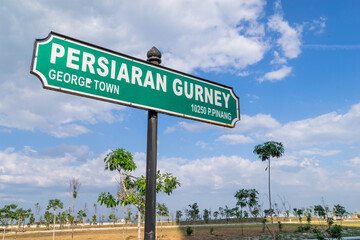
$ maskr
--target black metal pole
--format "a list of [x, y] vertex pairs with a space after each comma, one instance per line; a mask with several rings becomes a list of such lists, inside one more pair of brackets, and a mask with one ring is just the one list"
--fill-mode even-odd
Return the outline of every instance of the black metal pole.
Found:
[[[153, 110], [148, 110], [148, 119], [147, 142], [147, 149], [146, 172], [146, 184], [145, 207], [145, 221], [144, 240], [155, 240], [156, 222], [156, 183], [157, 161], [157, 128], [158, 116], [157, 112]], [[148, 61], [155, 64], [161, 64], [161, 54], [157, 48], [153, 47], [147, 52]]]

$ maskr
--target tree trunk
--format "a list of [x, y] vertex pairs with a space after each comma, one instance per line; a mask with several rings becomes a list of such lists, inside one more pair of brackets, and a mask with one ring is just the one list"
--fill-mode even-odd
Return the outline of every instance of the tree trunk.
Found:
[[[123, 214], [124, 218], [123, 216], [124, 220], [124, 227], [126, 223], [126, 208], [124, 204], [123, 206]], [[123, 240], [125, 240], [125, 230], [123, 227]]]
[[5, 240], [6, 228], [4, 225], [3, 239], [4, 240]]
[[54, 221], [53, 234], [53, 240], [55, 240], [55, 230], [56, 216], [56, 212], [54, 209]]
[[138, 215], [138, 240], [141, 240], [141, 213], [139, 210]]
[[72, 204], [73, 202], [73, 218], [71, 222], [72, 232], [72, 240], [73, 240], [74, 236], [74, 224], [75, 216], [74, 205], [74, 193], [73, 196], [72, 201], [73, 199]]
[[271, 173], [270, 168], [270, 159], [269, 157], [268, 173], [268, 182], [269, 198], [270, 211], [271, 225], [272, 229], [272, 233], [271, 233], [274, 240], [275, 240], [275, 232], [273, 222], [273, 215], [271, 199], [271, 195], [270, 178]]
[[160, 215], [161, 231], [160, 232], [160, 238], [162, 238], [162, 215]]

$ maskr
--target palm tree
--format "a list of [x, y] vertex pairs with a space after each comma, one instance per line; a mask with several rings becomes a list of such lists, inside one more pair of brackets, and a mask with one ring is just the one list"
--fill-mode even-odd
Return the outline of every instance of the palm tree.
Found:
[[51, 199], [53, 200], [49, 200], [49, 205], [48, 203], [47, 210], [48, 210], [52, 208], [54, 211], [54, 219], [53, 236], [53, 240], [55, 239], [55, 231], [56, 215], [56, 211], [58, 208], [62, 209], [63, 207], [63, 203], [58, 199]]
[[268, 161], [268, 167], [265, 169], [268, 170], [268, 183], [269, 199], [270, 213], [272, 229], [272, 233], [273, 239], [275, 239], [275, 235], [273, 221], [273, 214], [271, 200], [270, 176], [270, 157], [274, 157], [278, 158], [282, 156], [284, 152], [284, 148], [282, 142], [268, 141], [263, 144], [255, 145], [253, 153], [255, 154], [263, 161], [269, 160]]

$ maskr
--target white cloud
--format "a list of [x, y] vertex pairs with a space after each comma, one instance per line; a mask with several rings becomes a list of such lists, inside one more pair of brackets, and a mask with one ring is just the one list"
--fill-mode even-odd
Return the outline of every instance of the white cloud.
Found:
[[353, 158], [350, 160], [349, 161], [350, 164], [354, 166], [360, 166], [360, 157], [357, 157]]
[[301, 52], [301, 29], [296, 29], [291, 27], [288, 22], [284, 20], [282, 15], [280, 14], [276, 14], [272, 16], [269, 19], [267, 26], [268, 26], [270, 30], [277, 32], [281, 35], [280, 36], [277, 40], [277, 44], [281, 47], [283, 55], [290, 59], [298, 57], [298, 56]]
[[305, 149], [298, 152], [299, 155], [317, 155], [326, 157], [327, 156], [332, 156], [337, 154], [341, 152], [340, 150], [322, 150], [318, 148], [312, 148], [310, 149]]
[[182, 122], [178, 122], [176, 125], [167, 127], [167, 128], [165, 131], [165, 133], [171, 133], [177, 130], [183, 129], [189, 132], [199, 132], [204, 131], [215, 128], [220, 128], [220, 127], [206, 123], [198, 122], [193, 123], [181, 121]]
[[281, 125], [277, 120], [271, 117], [271, 115], [267, 114], [257, 114], [254, 116], [242, 115], [241, 118], [240, 122], [237, 123], [235, 130], [238, 132], [249, 132], [253, 130], [259, 130], [263, 131], [265, 129], [276, 129], [280, 127]]
[[267, 80], [273, 82], [281, 80], [288, 76], [291, 72], [292, 71], [292, 67], [287, 66], [283, 66], [279, 69], [271, 72], [266, 73], [263, 77], [259, 78], [259, 82], [262, 82]]
[[103, 158], [104, 158], [107, 152], [101, 154], [95, 158], [91, 158], [87, 157], [85, 161], [74, 164], [80, 153], [74, 148], [71, 152], [64, 152], [60, 155], [59, 153], [47, 155], [46, 152], [39, 152], [35, 150], [29, 151], [29, 149], [17, 152], [13, 149], [10, 148], [0, 153], [0, 163], [1, 167], [0, 183], [11, 184], [29, 185], [33, 187], [53, 187], [62, 184], [65, 186], [70, 178], [75, 176], [81, 179], [82, 185], [90, 184], [96, 187], [112, 185], [114, 181], [113, 175], [104, 172]]
[[360, 103], [359, 103], [352, 106], [348, 112], [344, 114], [338, 114], [335, 112], [324, 114], [317, 117], [288, 123], [276, 129], [270, 130], [265, 134], [265, 138], [269, 139], [279, 139], [288, 146], [311, 146], [319, 144], [325, 145], [331, 143], [352, 143], [360, 141], [360, 127], [358, 123], [360, 122]]
[[216, 141], [221, 141], [230, 144], [243, 144], [252, 143], [255, 141], [250, 137], [239, 134], [227, 134], [219, 137]]

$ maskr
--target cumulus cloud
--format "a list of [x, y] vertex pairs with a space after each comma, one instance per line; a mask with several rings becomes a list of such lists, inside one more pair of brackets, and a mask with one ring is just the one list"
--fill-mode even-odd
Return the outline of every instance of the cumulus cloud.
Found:
[[239, 134], [227, 134], [219, 137], [216, 141], [219, 141], [224, 142], [230, 144], [241, 144], [252, 143], [255, 141], [250, 137]]
[[291, 72], [292, 71], [292, 67], [287, 66], [283, 66], [279, 69], [271, 72], [266, 73], [263, 77], [259, 78], [259, 82], [262, 82], [267, 80], [273, 82], [281, 80], [288, 76]]
[[280, 139], [288, 145], [293, 146], [309, 146], [318, 144], [341, 143], [352, 143], [360, 141], [360, 128], [358, 122], [360, 122], [360, 103], [359, 103], [352, 106], [349, 111], [344, 114], [340, 114], [333, 112], [321, 115], [317, 117], [293, 122], [289, 122], [278, 128], [270, 131], [265, 134], [266, 138], [275, 139]]
[[276, 41], [278, 45], [281, 49], [284, 56], [290, 59], [295, 58], [301, 53], [301, 29], [297, 29], [290, 26], [288, 22], [283, 18], [282, 14], [278, 13], [276, 13], [276, 14], [270, 17], [267, 25], [269, 29], [280, 34], [280, 36]]

